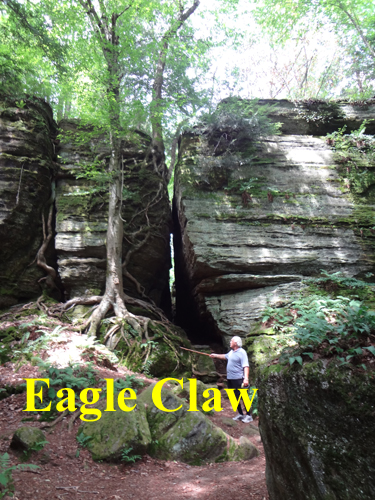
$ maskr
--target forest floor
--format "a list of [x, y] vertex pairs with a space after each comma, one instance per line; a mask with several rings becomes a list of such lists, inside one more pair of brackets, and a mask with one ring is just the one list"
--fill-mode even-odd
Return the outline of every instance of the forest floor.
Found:
[[[43, 429], [48, 442], [42, 450], [34, 452], [26, 461], [40, 467], [34, 470], [13, 471], [14, 487], [14, 500], [48, 500], [52, 499], [67, 500], [112, 500], [143, 499], [158, 500], [173, 499], [222, 500], [237, 500], [242, 497], [254, 500], [269, 500], [265, 480], [265, 457], [257, 426], [257, 418], [251, 425], [232, 421], [233, 411], [227, 399], [222, 397], [223, 411], [208, 417], [230, 435], [236, 439], [243, 435], [249, 438], [260, 451], [260, 455], [250, 461], [230, 462], [193, 466], [173, 461], [161, 460], [144, 455], [141, 460], [131, 463], [110, 464], [94, 462], [87, 449], [80, 448], [76, 440], [77, 431], [81, 423], [79, 418], [69, 427], [70, 416], [65, 417], [53, 427]], [[24, 425], [42, 428], [47, 423], [37, 420], [24, 422], [23, 419], [31, 413], [23, 413], [26, 401], [25, 392], [11, 395], [0, 401], [0, 454], [9, 453], [11, 466], [22, 463], [20, 456], [9, 448], [11, 439], [16, 429]], [[0, 367], [0, 387], [18, 386], [24, 378], [36, 378], [41, 376], [39, 368], [26, 361], [23, 365], [8, 362]], [[77, 333], [64, 330], [65, 341], [46, 352], [49, 360], [63, 359], [68, 350], [74, 345], [76, 350]], [[99, 378], [125, 378], [132, 374], [128, 369], [115, 364], [107, 368], [96, 364], [94, 356], [93, 367]], [[142, 379], [146, 387], [150, 383], [157, 381], [135, 373], [137, 379]], [[77, 351], [73, 356], [80, 356]]]

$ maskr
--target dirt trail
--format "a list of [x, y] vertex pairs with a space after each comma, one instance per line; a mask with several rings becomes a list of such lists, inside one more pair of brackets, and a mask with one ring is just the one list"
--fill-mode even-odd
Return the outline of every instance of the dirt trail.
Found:
[[[244, 497], [253, 500], [269, 500], [265, 482], [265, 458], [257, 427], [257, 421], [251, 424], [232, 421], [233, 411], [228, 400], [222, 398], [223, 411], [208, 417], [234, 438], [244, 435], [250, 439], [261, 452], [260, 456], [249, 461], [215, 464], [200, 466], [190, 466], [182, 463], [160, 460], [146, 456], [132, 464], [121, 463], [116, 465], [94, 462], [86, 449], [79, 449], [76, 439], [77, 430], [81, 422], [78, 417], [70, 433], [68, 429], [68, 419], [65, 418], [51, 430], [45, 428], [46, 438], [49, 442], [41, 451], [33, 453], [26, 461], [40, 466], [36, 471], [13, 471], [15, 486], [14, 500], [49, 500], [53, 499], [66, 500], [116, 500], [139, 499], [164, 500], [168, 499], [227, 500], [237, 500]], [[9, 452], [12, 466], [20, 462], [19, 458], [9, 447], [11, 438], [15, 430], [22, 425], [40, 427], [44, 424], [37, 421], [21, 422], [28, 415], [22, 411], [25, 406], [25, 393], [10, 396], [0, 401], [0, 453]], [[0, 387], [7, 385], [19, 385], [24, 377], [31, 378], [41, 376], [37, 368], [27, 363], [17, 370], [12, 362], [0, 367]], [[129, 370], [118, 366], [113, 370], [95, 366], [100, 378], [120, 378], [130, 374]], [[137, 374], [137, 378], [143, 378], [146, 383], [153, 381]]]

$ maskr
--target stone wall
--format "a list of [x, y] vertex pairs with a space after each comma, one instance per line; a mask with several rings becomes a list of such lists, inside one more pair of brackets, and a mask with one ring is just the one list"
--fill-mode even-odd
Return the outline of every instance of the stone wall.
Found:
[[[220, 338], [228, 345], [230, 337], [234, 334], [244, 337], [256, 329], [260, 318], [267, 304], [281, 304], [295, 291], [300, 289], [302, 277], [318, 275], [322, 269], [332, 272], [340, 271], [349, 276], [363, 277], [365, 273], [374, 269], [374, 234], [368, 229], [375, 225], [373, 187], [360, 196], [354, 196], [341, 180], [334, 162], [332, 150], [320, 136], [347, 123], [351, 129], [358, 128], [364, 119], [374, 115], [375, 104], [361, 105], [294, 104], [287, 101], [275, 101], [270, 116], [273, 121], [282, 121], [282, 135], [263, 138], [253, 146], [253, 152], [246, 158], [246, 143], [242, 145], [242, 160], [234, 154], [232, 160], [202, 153], [203, 138], [197, 133], [185, 134], [181, 139], [175, 186], [174, 213], [176, 228], [175, 242], [177, 285], [177, 317], [182, 326], [193, 329], [192, 319], [200, 322], [202, 342], [209, 333]], [[236, 180], [250, 182], [250, 199], [244, 201], [241, 196], [241, 190], [230, 188]], [[259, 101], [260, 105], [270, 104], [270, 101]]]

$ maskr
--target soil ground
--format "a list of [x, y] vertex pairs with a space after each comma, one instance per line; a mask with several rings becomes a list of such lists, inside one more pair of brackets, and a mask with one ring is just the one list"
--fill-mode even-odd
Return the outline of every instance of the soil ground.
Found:
[[[251, 425], [232, 421], [233, 411], [228, 400], [222, 398], [223, 411], [208, 417], [235, 439], [245, 434], [260, 450], [260, 456], [249, 461], [192, 466], [182, 463], [160, 460], [146, 456], [132, 464], [111, 464], [94, 462], [88, 450], [79, 448], [76, 439], [77, 430], [81, 423], [78, 417], [69, 431], [68, 425], [71, 416], [64, 418], [53, 427], [44, 429], [48, 443], [42, 450], [35, 452], [27, 459], [27, 463], [36, 464], [39, 468], [35, 470], [13, 472], [15, 489], [13, 500], [48, 500], [52, 499], [65, 500], [108, 500], [149, 499], [154, 500], [177, 499], [220, 500], [237, 500], [244, 498], [255, 500], [269, 500], [265, 480], [265, 458], [261, 441], [257, 428], [257, 418]], [[24, 422], [25, 393], [12, 395], [0, 401], [0, 455], [8, 451], [12, 465], [22, 463], [19, 456], [8, 447], [16, 429], [24, 424], [41, 428], [46, 424], [39, 421]], [[31, 378], [40, 376], [39, 369], [28, 363], [17, 368], [15, 364], [9, 362], [0, 367], [0, 387], [20, 384], [23, 377]], [[100, 378], [121, 378], [132, 373], [125, 368], [114, 365], [111, 369], [95, 366]], [[146, 384], [153, 380], [137, 374], [137, 378], [143, 378]]]

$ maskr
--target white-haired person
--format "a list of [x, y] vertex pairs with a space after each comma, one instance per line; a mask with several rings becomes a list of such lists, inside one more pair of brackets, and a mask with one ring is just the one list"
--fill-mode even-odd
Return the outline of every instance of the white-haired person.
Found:
[[[226, 354], [220, 354], [212, 353], [209, 357], [218, 359], [227, 360], [227, 376], [228, 388], [232, 388], [235, 389], [234, 393], [238, 401], [240, 394], [239, 388], [249, 386], [249, 365], [247, 353], [242, 347], [242, 339], [235, 335], [230, 342], [230, 346], [231, 350]], [[237, 409], [237, 414], [232, 420], [240, 420], [245, 423], [253, 421], [250, 410], [245, 416], [243, 412], [240, 400]]]

